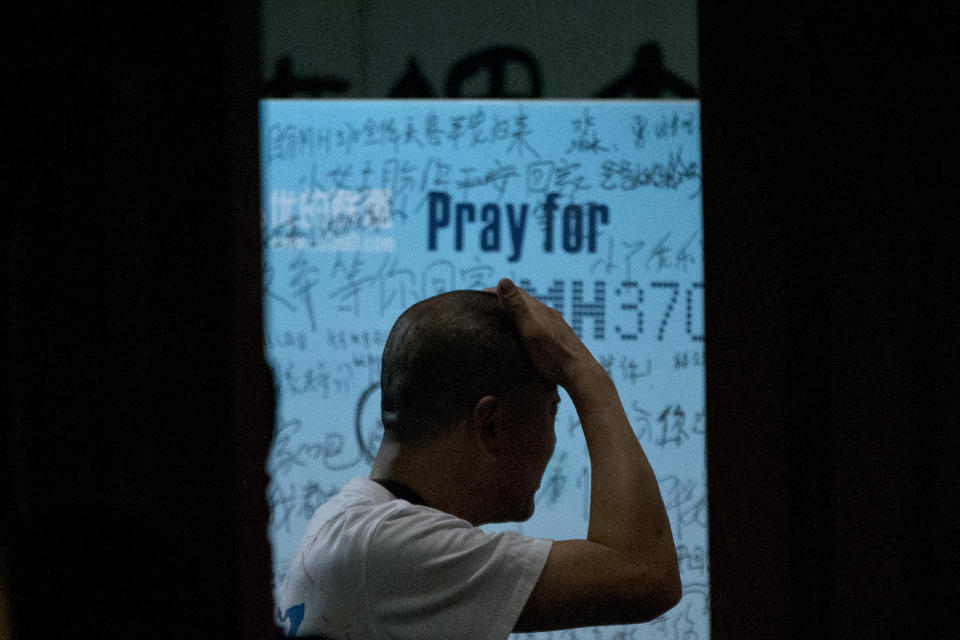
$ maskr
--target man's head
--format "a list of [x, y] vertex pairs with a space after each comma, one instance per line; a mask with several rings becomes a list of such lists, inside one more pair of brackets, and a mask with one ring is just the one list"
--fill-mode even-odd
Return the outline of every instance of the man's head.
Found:
[[524, 519], [532, 514], [532, 498], [554, 446], [553, 422], [559, 397], [555, 386], [538, 373], [524, 349], [515, 325], [501, 306], [495, 293], [480, 291], [453, 291], [425, 299], [406, 310], [393, 326], [384, 348], [381, 377], [381, 406], [385, 437], [410, 448], [426, 447], [465, 428], [500, 475], [486, 480], [505, 484], [502, 490], [517, 493], [505, 502], [514, 504], [512, 511], [502, 514], [502, 519]]
[[516, 329], [501, 307], [495, 294], [486, 291], [450, 291], [424, 300], [410, 307], [398, 318], [389, 335], [383, 353], [381, 383], [381, 406], [383, 426], [396, 440], [416, 445], [439, 436], [456, 425], [485, 395], [504, 397], [545, 382], [530, 361], [522, 346]]

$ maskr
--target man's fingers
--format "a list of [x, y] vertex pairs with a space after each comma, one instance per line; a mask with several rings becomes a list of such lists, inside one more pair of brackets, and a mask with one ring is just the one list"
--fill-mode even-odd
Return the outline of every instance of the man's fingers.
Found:
[[501, 278], [497, 285], [497, 294], [502, 306], [511, 314], [515, 315], [523, 311], [524, 303], [521, 290], [508, 278]]

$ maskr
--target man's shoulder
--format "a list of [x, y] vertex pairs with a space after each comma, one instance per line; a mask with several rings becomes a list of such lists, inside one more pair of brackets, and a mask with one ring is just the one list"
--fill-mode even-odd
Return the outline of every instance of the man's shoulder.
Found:
[[[300, 615], [307, 629], [325, 628], [315, 616], [320, 612], [335, 618], [352, 615], [353, 608], [362, 598], [366, 581], [366, 557], [369, 538], [378, 525], [395, 507], [393, 498], [385, 489], [365, 478], [354, 478], [315, 511], [309, 522], [288, 570], [278, 596], [278, 604], [281, 610], [295, 616]], [[300, 626], [291, 622], [291, 628]]]
[[[493, 533], [476, 526], [461, 518], [443, 511], [397, 498], [379, 484], [366, 478], [356, 478], [343, 487], [339, 493], [318, 509], [308, 527], [301, 549], [303, 561], [309, 566], [327, 562], [356, 564], [376, 573], [386, 568], [393, 569], [417, 564], [424, 558], [463, 558], [465, 553], [479, 557], [505, 550], [518, 549], [531, 539], [511, 531]], [[397, 555], [397, 549], [403, 549], [402, 557]]]
[[366, 478], [359, 477], [351, 480], [337, 493], [315, 511], [307, 527], [303, 541], [319, 536], [353, 534], [358, 530], [375, 526], [377, 522], [388, 515], [395, 507], [393, 497], [383, 488]]
[[469, 523], [444, 512], [397, 498], [386, 489], [372, 480], [360, 477], [350, 481], [334, 496], [316, 510], [307, 527], [300, 550], [306, 556], [314, 555], [321, 557], [326, 554], [335, 552], [341, 555], [349, 550], [366, 553], [367, 545], [380, 543], [391, 544], [399, 536], [400, 540], [423, 535], [424, 531], [436, 531], [472, 527]]
[[504, 635], [510, 631], [549, 551], [550, 541], [527, 538], [516, 532], [489, 533], [454, 515], [398, 498], [373, 481], [364, 478], [353, 480], [316, 512], [291, 569], [280, 600], [281, 610], [303, 613], [302, 631], [336, 634], [333, 629], [370, 630], [371, 636], [389, 629], [399, 614], [407, 625], [412, 618], [419, 621], [416, 630], [404, 629], [415, 637], [430, 637], [426, 630], [448, 625], [461, 630], [474, 623], [479, 610], [491, 615], [510, 609], [501, 626]]

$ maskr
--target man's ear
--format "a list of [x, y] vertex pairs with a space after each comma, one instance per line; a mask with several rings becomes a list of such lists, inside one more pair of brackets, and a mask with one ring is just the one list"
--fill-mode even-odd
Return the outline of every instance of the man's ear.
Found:
[[506, 444], [504, 438], [504, 405], [496, 396], [488, 395], [477, 401], [469, 417], [468, 425], [472, 437], [482, 452], [491, 457], [500, 457]]

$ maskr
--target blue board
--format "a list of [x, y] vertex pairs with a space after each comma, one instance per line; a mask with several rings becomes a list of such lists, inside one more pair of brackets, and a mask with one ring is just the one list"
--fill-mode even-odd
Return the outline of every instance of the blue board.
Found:
[[[682, 603], [656, 621], [632, 627], [616, 626], [519, 636], [564, 639], [663, 638], [691, 640], [709, 638], [709, 573], [706, 506], [702, 222], [699, 104], [693, 101], [270, 101], [261, 102], [261, 128], [265, 335], [277, 392], [276, 430], [268, 461], [270, 520], [275, 582], [279, 585], [312, 512], [354, 476], [366, 476], [383, 430], [379, 420], [379, 366], [384, 339], [397, 316], [414, 302], [446, 290], [490, 287], [505, 275], [560, 311], [614, 379], [633, 427], [657, 474], [679, 554], [684, 588]], [[591, 466], [570, 398], [561, 392], [556, 449], [536, 497], [536, 514], [527, 522], [484, 527], [558, 539], [586, 537]]]

